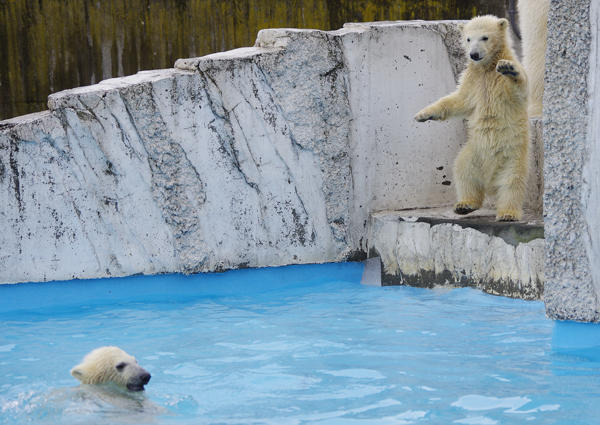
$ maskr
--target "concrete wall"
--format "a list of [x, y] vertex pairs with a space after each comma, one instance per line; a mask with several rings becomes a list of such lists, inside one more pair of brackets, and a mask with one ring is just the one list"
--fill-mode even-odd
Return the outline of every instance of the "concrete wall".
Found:
[[[177, 69], [147, 72], [53, 95], [49, 101], [50, 111], [0, 122], [0, 283], [158, 273], [207, 271], [299, 263], [337, 261], [364, 256], [369, 248], [368, 221], [373, 211], [446, 205], [452, 202], [450, 165], [465, 136], [462, 122], [416, 124], [411, 121], [416, 110], [452, 90], [460, 66], [460, 48], [454, 24], [416, 22], [351, 25], [337, 32], [270, 30], [260, 34], [256, 47], [179, 62]], [[544, 202], [546, 246], [545, 297], [548, 315], [556, 320], [600, 321], [600, 220], [597, 212], [600, 201], [599, 96], [598, 37], [599, 5], [591, 0], [552, 1], [549, 20], [544, 118]]]
[[343, 46], [349, 73], [349, 102], [352, 115], [350, 141], [353, 176], [353, 222], [357, 224], [358, 237], [362, 238], [361, 250], [367, 250], [368, 228], [371, 213], [376, 211], [432, 207], [451, 204], [454, 200], [454, 190], [449, 184], [452, 180], [452, 163], [459, 149], [466, 140], [466, 131], [461, 121], [450, 121], [442, 123], [416, 123], [413, 118], [416, 112], [454, 89], [464, 62], [460, 37], [454, 23], [407, 22], [403, 23], [349, 24], [342, 31]]
[[[467, 228], [416, 223], [382, 211], [447, 207], [454, 202], [452, 163], [466, 136], [462, 121], [415, 123], [414, 113], [454, 89], [465, 60], [455, 22], [414, 22], [350, 24], [335, 32], [277, 29], [260, 31], [255, 47], [177, 61], [174, 69], [151, 71], [51, 95], [49, 101], [50, 111], [0, 122], [0, 192], [7, 202], [0, 207], [0, 283], [179, 272], [188, 273], [291, 264], [331, 262], [365, 258], [370, 252], [382, 256], [385, 275], [395, 284], [454, 284], [476, 286], [493, 293], [535, 299], [541, 298], [543, 245], [539, 239], [522, 246]], [[534, 210], [540, 206], [541, 173], [533, 173], [527, 206]], [[532, 123], [538, 172], [542, 168], [539, 121]], [[479, 249], [462, 255], [471, 244]]]
[[600, 8], [597, 1], [583, 0], [552, 1], [548, 21], [548, 42], [546, 58], [546, 78], [544, 100], [545, 181], [544, 205], [547, 248], [545, 298], [547, 313], [552, 319], [599, 322], [600, 318], [600, 220], [598, 212], [600, 205], [600, 175], [598, 169], [600, 162], [600, 98], [598, 94], [600, 71], [598, 64], [598, 25], [600, 18]]
[[337, 261], [366, 256], [369, 213], [382, 208], [423, 207], [453, 202], [453, 190], [442, 182], [451, 180], [450, 165], [465, 136], [462, 121], [431, 125], [416, 125], [411, 118], [422, 106], [453, 90], [460, 65], [460, 46], [454, 22], [354, 25], [335, 32], [300, 30], [268, 30], [260, 33], [256, 46], [195, 59], [179, 60], [175, 69], [151, 71], [51, 95], [49, 101], [50, 111], [0, 122], [0, 215], [0, 279], [1, 283], [177, 272], [217, 271], [234, 268]]

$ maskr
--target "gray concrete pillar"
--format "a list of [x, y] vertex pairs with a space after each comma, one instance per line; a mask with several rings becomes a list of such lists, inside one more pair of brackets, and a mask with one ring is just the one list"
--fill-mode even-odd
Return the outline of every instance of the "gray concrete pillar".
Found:
[[600, 7], [595, 0], [552, 0], [548, 20], [548, 42], [546, 54], [546, 67], [543, 126], [545, 151], [544, 194], [545, 234], [547, 251], [545, 297], [547, 315], [554, 320], [569, 320], [585, 322], [600, 322], [600, 175], [598, 169], [600, 165], [600, 97], [595, 93], [600, 71], [598, 65], [598, 24]]

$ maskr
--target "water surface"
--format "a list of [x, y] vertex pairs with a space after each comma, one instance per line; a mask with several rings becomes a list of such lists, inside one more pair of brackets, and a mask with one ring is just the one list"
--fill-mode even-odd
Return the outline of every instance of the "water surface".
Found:
[[[29, 422], [71, 424], [114, 423], [201, 424], [205, 423], [332, 424], [348, 423], [379, 424], [439, 423], [449, 424], [594, 423], [600, 415], [600, 387], [597, 349], [558, 353], [551, 350], [552, 322], [545, 317], [543, 303], [496, 297], [471, 289], [421, 289], [405, 287], [372, 287], [359, 285], [363, 265], [352, 263], [344, 265], [298, 266], [273, 269], [235, 271], [217, 275], [147, 277], [36, 285], [2, 285], [0, 294], [0, 330], [0, 423], [9, 424]], [[79, 387], [68, 371], [89, 351], [103, 345], [118, 345], [134, 356], [153, 375], [144, 395], [117, 394], [113, 388]], [[48, 305], [42, 288], [63, 285], [64, 303]], [[138, 293], [145, 285], [149, 294]]]

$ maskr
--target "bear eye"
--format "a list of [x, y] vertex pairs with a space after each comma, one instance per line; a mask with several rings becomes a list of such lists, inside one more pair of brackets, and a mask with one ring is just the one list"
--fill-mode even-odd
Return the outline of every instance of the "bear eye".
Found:
[[488, 40], [488, 36], [484, 36], [483, 38], [482, 36], [482, 41], [487, 41]]
[[126, 367], [126, 363], [122, 362], [116, 365], [116, 369], [120, 372], [122, 372], [125, 367]]
[[470, 42], [471, 41], [470, 38], [467, 38], [467, 42]]

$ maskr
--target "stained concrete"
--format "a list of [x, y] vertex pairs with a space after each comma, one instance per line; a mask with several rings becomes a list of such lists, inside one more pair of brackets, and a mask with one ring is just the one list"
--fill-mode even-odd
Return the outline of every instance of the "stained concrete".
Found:
[[374, 257], [366, 260], [364, 262], [365, 267], [361, 279], [361, 284], [365, 285], [374, 286], [382, 286], [381, 259], [378, 257]]

